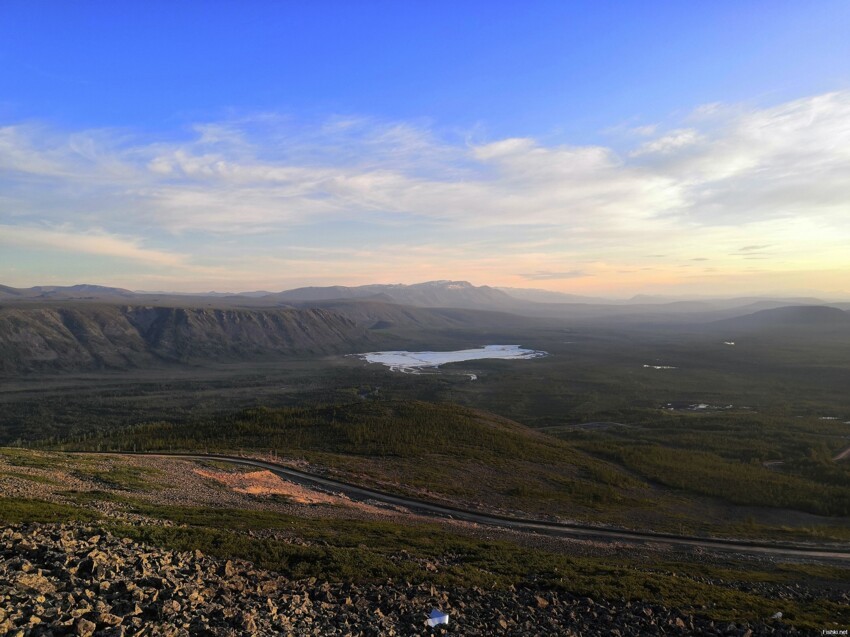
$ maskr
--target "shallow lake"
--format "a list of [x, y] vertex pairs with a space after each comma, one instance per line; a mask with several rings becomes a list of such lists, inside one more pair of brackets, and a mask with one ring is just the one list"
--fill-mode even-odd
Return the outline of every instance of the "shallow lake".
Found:
[[389, 367], [391, 371], [398, 371], [408, 373], [415, 373], [424, 368], [435, 368], [447, 363], [459, 362], [484, 359], [528, 359], [546, 356], [547, 352], [525, 349], [517, 345], [488, 345], [480, 348], [452, 351], [428, 351], [420, 352], [398, 351], [388, 351], [363, 353], [356, 356], [372, 363], [379, 363]]

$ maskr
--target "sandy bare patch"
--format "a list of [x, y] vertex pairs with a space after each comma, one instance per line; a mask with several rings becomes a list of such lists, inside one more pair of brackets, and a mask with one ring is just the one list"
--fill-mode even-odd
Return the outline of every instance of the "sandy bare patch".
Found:
[[203, 477], [216, 481], [229, 487], [236, 492], [252, 495], [281, 495], [301, 504], [338, 504], [340, 499], [284, 480], [268, 470], [234, 473], [196, 468], [194, 472]]

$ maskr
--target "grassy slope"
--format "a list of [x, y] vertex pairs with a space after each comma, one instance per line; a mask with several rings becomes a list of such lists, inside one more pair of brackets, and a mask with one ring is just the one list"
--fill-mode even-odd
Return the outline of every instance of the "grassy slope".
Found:
[[105, 450], [188, 450], [221, 451], [241, 449], [272, 450], [286, 456], [300, 456], [337, 470], [347, 477], [418, 495], [429, 495], [516, 510], [531, 507], [535, 513], [599, 511], [625, 501], [639, 507], [644, 486], [610, 464], [575, 450], [571, 445], [496, 416], [471, 409], [413, 401], [372, 402], [360, 401], [351, 404], [310, 408], [248, 409], [229, 419], [212, 420], [202, 428], [159, 423], [132, 428], [124, 432], [68, 445], [64, 448], [99, 448]]
[[554, 434], [597, 456], [606, 458], [639, 474], [647, 479], [676, 489], [719, 498], [737, 504], [780, 507], [820, 515], [839, 517], [850, 517], [850, 466], [832, 461], [835, 450], [845, 445], [846, 424], [812, 418], [778, 418], [765, 414], [735, 411], [684, 414], [657, 411], [624, 427], [612, 427], [599, 431], [565, 428], [553, 430]]
[[[416, 333], [423, 347], [440, 349], [486, 342], [519, 342], [552, 355], [531, 361], [484, 361], [446, 366], [439, 374], [415, 376], [393, 373], [349, 359], [280, 362], [272, 366], [246, 366], [239, 371], [207, 370], [209, 377], [125, 378], [106, 377], [75, 392], [66, 388], [33, 401], [32, 384], [0, 398], [4, 438], [88, 435], [75, 443], [88, 449], [119, 444], [126, 448], [259, 449], [305, 458], [363, 482], [506, 508], [631, 526], [693, 532], [755, 535], [773, 533], [849, 539], [850, 462], [834, 463], [831, 456], [850, 444], [848, 395], [850, 339], [846, 334], [715, 335], [577, 328], [568, 330], [528, 330], [521, 335], [499, 331]], [[547, 443], [516, 427], [506, 432], [498, 417], [480, 414], [477, 423], [457, 417], [457, 409], [423, 403], [450, 403], [488, 410], [563, 439]], [[716, 413], [670, 413], [662, 408], [667, 402], [735, 405], [734, 409]], [[600, 419], [631, 423], [633, 427], [586, 432], [571, 425]], [[258, 403], [272, 406], [339, 405], [334, 408], [234, 411]], [[393, 409], [370, 415], [375, 397], [385, 406], [408, 402], [413, 414]], [[116, 426], [167, 419], [165, 424], [145, 425], [129, 433], [115, 431]], [[643, 368], [645, 364], [674, 365], [672, 371]], [[724, 346], [721, 336], [735, 339], [736, 347]], [[477, 373], [479, 381], [469, 382], [464, 371]], [[520, 440], [519, 453], [507, 443]]]
[[201, 426], [155, 423], [71, 444], [64, 448], [115, 450], [194, 450], [198, 451], [271, 450], [288, 457], [302, 457], [348, 480], [426, 498], [546, 516], [595, 521], [630, 527], [683, 532], [746, 536], [809, 537], [838, 540], [850, 538], [845, 519], [808, 517], [797, 523], [760, 522], [758, 511], [740, 510], [733, 516], [725, 503], [784, 508], [815, 514], [842, 515], [850, 498], [850, 487], [840, 482], [824, 485], [823, 480], [780, 473], [749, 460], [718, 455], [718, 450], [692, 451], [689, 437], [678, 447], [661, 446], [663, 441], [676, 445], [676, 435], [684, 435], [672, 422], [667, 429], [628, 428], [621, 441], [611, 443], [612, 434], [571, 433], [567, 442], [488, 413], [461, 407], [420, 402], [361, 400], [350, 404], [309, 408], [249, 409], [228, 418], [212, 419]]

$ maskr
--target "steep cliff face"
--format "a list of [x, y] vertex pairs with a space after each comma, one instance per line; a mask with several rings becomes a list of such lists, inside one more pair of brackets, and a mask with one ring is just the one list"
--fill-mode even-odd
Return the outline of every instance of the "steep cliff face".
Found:
[[185, 362], [199, 360], [244, 359], [264, 356], [322, 354], [347, 351], [363, 336], [364, 330], [349, 319], [331, 311], [319, 309], [295, 310], [232, 310], [129, 306], [79, 306], [75, 307], [54, 307], [0, 308], [0, 371], [4, 373], [63, 370], [137, 367], [164, 361]]
[[363, 333], [351, 320], [333, 312], [319, 309], [297, 310], [217, 310], [169, 308], [128, 308], [126, 312], [127, 319], [139, 332], [157, 355], [176, 359], [253, 355], [272, 353], [307, 353], [318, 354], [339, 351]]

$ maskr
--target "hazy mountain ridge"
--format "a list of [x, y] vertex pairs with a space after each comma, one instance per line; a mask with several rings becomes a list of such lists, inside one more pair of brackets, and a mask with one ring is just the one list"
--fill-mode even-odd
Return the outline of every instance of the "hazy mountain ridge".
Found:
[[131, 299], [141, 302], [165, 302], [170, 304], [193, 303], [197, 305], [207, 301], [214, 304], [242, 305], [248, 307], [288, 306], [303, 303], [348, 300], [366, 300], [386, 302], [417, 307], [456, 307], [474, 309], [492, 309], [504, 311], [521, 307], [525, 304], [499, 290], [486, 286], [476, 286], [464, 281], [432, 281], [413, 285], [397, 284], [376, 284], [352, 287], [346, 286], [306, 287], [274, 293], [265, 292], [225, 293], [216, 292], [204, 293], [135, 292], [127, 290], [86, 284], [62, 287], [56, 286], [38, 286], [30, 288], [14, 288], [0, 285], [0, 301], [11, 302], [33, 302], [65, 300], [120, 302]]
[[[637, 296], [626, 300], [597, 299], [528, 288], [516, 289], [473, 285], [465, 281], [432, 281], [418, 284], [380, 284], [350, 287], [346, 286], [306, 287], [275, 293], [265, 292], [188, 294], [141, 292], [86, 284], [65, 287], [41, 286], [25, 289], [0, 286], [0, 306], [25, 306], [62, 307], [69, 303], [154, 305], [158, 307], [239, 310], [328, 308], [345, 314], [366, 328], [399, 326], [452, 327], [462, 323], [466, 326], [518, 323], [519, 317], [577, 323], [638, 324], [706, 324], [766, 310], [790, 306], [827, 306], [843, 309], [850, 309], [849, 303], [830, 303], [817, 298], [795, 297], [682, 298]], [[462, 316], [460, 310], [503, 314], [500, 318], [482, 314]]]
[[710, 328], [721, 328], [736, 331], [756, 331], [770, 329], [802, 329], [807, 330], [829, 328], [850, 328], [850, 312], [835, 307], [819, 305], [817, 306], [787, 306], [761, 310], [745, 315], [717, 321], [710, 324]]
[[371, 330], [391, 329], [396, 327], [430, 329], [475, 328], [501, 328], [548, 324], [546, 320], [506, 312], [450, 307], [437, 307], [433, 308], [402, 305], [388, 301], [382, 296], [365, 299], [350, 299], [308, 302], [303, 303], [304, 308], [322, 308], [342, 315]]
[[625, 302], [620, 300], [598, 297], [559, 292], [535, 288], [496, 287], [496, 289], [515, 299], [537, 303], [579, 303], [602, 304], [615, 304]]
[[266, 297], [288, 302], [321, 301], [349, 299], [364, 299], [383, 300], [405, 305], [420, 307], [450, 307], [484, 309], [506, 309], [515, 305], [516, 299], [497, 289], [487, 286], [475, 286], [465, 281], [431, 281], [412, 285], [396, 284], [379, 284], [351, 287], [341, 286], [300, 288], [286, 291]]
[[79, 284], [70, 286], [36, 286], [29, 288], [15, 288], [8, 286], [0, 285], [0, 300], [21, 299], [60, 299], [64, 300], [77, 299], [81, 300], [90, 299], [98, 299], [106, 297], [132, 298], [138, 294], [127, 289], [88, 284]]

